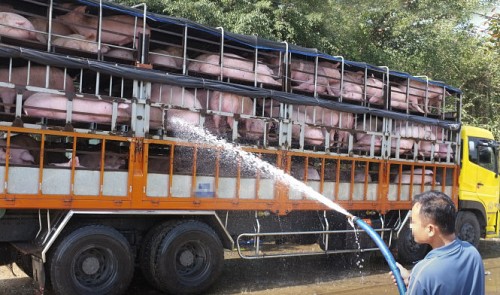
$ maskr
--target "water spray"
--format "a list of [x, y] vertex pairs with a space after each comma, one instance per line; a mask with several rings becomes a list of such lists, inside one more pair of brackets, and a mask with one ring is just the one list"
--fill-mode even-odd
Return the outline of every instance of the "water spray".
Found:
[[401, 275], [394, 258], [378, 233], [371, 227], [361, 219], [351, 214], [340, 206], [290, 175], [270, 164], [259, 159], [254, 155], [234, 146], [234, 145], [219, 139], [203, 129], [189, 124], [179, 118], [172, 118], [174, 129], [182, 130], [181, 134], [189, 140], [200, 140], [207, 141], [222, 148], [233, 156], [239, 156], [246, 160], [254, 163], [254, 165], [262, 171], [268, 172], [273, 175], [276, 179], [287, 182], [293, 188], [320, 202], [346, 216], [353, 224], [355, 223], [367, 233], [380, 249], [390, 268], [396, 280], [399, 292], [402, 295], [406, 294], [406, 286]]

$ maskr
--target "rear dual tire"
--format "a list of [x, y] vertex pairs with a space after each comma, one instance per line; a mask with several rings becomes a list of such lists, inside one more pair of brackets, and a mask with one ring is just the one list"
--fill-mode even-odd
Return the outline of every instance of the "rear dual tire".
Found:
[[224, 257], [222, 244], [214, 230], [204, 223], [192, 220], [186, 221], [168, 222], [154, 228], [147, 234], [141, 250], [140, 264], [144, 275], [149, 282], [160, 291], [172, 294], [197, 294], [202, 293], [210, 287], [218, 277], [222, 270]]
[[77, 229], [71, 232], [60, 241], [49, 257], [49, 268], [52, 287], [55, 293], [60, 295], [73, 294], [77, 295], [96, 294], [124, 294], [128, 288], [133, 276], [134, 262], [129, 243], [121, 233], [111, 227], [99, 225], [89, 225]]

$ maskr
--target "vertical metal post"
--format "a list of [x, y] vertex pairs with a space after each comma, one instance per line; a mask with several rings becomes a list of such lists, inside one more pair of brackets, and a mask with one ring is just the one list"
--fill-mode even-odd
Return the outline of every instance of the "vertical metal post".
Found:
[[215, 28], [221, 31], [221, 35], [220, 52], [220, 78], [221, 82], [223, 80], [224, 62], [224, 39], [225, 37], [224, 32], [224, 28], [222, 27], [217, 27]]
[[47, 51], [50, 52], [50, 49], [52, 37], [52, 30], [53, 12], [53, 0], [50, 0], [49, 5], [49, 12], [48, 16], [49, 20], [48, 25], [47, 46]]
[[340, 58], [341, 60], [341, 72], [340, 89], [340, 100], [338, 101], [342, 102], [342, 95], [344, 83], [344, 65], [345, 61], [343, 56], [334, 56], [334, 58]]

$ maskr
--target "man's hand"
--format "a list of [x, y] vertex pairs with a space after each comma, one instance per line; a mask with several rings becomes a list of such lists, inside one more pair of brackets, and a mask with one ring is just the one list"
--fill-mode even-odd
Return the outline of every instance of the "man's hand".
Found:
[[[409, 271], [400, 264], [396, 262], [396, 264], [400, 272], [402, 278], [406, 286], [407, 287], [408, 287], [410, 274], [410, 271]], [[394, 275], [391, 270], [391, 272], [389, 272], [395, 285], [397, 285], [396, 279]]]

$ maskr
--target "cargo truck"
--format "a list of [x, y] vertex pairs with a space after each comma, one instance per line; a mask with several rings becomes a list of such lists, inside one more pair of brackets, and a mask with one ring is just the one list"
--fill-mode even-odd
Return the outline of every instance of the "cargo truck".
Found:
[[[154, 289], [175, 294], [201, 293], [209, 288], [221, 273], [225, 250], [237, 251], [242, 258], [255, 259], [307, 255], [363, 256], [378, 250], [362, 231], [358, 237], [344, 216], [308, 195], [307, 190], [291, 184], [262, 166], [263, 162], [295, 177], [308, 187], [372, 224], [401, 261], [412, 262], [425, 256], [428, 246], [414, 244], [408, 224], [413, 195], [433, 189], [449, 194], [459, 209], [456, 227], [459, 237], [477, 246], [480, 238], [498, 237], [499, 209], [498, 145], [490, 131], [461, 125], [462, 91], [451, 86], [384, 67], [355, 62], [291, 44], [228, 32], [221, 28], [207, 27], [188, 20], [151, 13], [143, 3], [130, 8], [103, 1], [24, 0], [3, 2], [0, 29], [0, 97], [2, 101], [0, 127], [0, 265], [15, 263], [37, 282], [41, 292], [48, 285], [58, 294], [124, 294], [135, 272], [141, 272]], [[292, 251], [288, 244], [315, 244], [317, 251]], [[250, 161], [233, 149], [243, 150], [257, 159]]]

